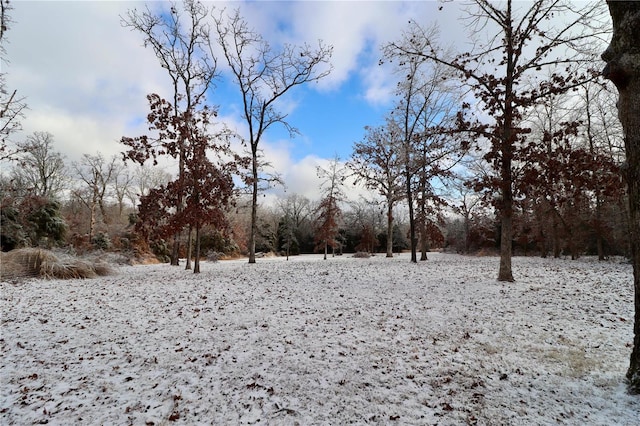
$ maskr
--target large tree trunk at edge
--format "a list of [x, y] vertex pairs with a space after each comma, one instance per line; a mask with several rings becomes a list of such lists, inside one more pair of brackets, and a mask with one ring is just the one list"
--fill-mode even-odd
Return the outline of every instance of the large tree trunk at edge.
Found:
[[609, 8], [613, 24], [613, 35], [611, 43], [601, 57], [608, 63], [602, 73], [616, 85], [619, 93], [618, 112], [623, 127], [627, 162], [626, 167], [626, 178], [628, 186], [631, 252], [634, 275], [635, 301], [634, 343], [627, 375], [629, 392], [640, 393], [640, 29], [640, 2], [630, 1], [608, 1]]

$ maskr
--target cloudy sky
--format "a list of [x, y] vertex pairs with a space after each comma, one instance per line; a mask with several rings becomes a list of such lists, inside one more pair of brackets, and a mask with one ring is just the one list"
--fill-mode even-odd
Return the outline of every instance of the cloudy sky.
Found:
[[[136, 136], [146, 132], [145, 119], [148, 109], [145, 95], [154, 92], [169, 97], [170, 91], [167, 76], [151, 50], [143, 48], [141, 35], [121, 26], [121, 18], [130, 8], [143, 8], [145, 3], [118, 1], [14, 1], [11, 13], [13, 23], [8, 33], [7, 53], [10, 63], [2, 66], [8, 74], [8, 85], [27, 98], [28, 108], [19, 139], [35, 131], [48, 131], [54, 135], [57, 149], [71, 161], [78, 160], [82, 154], [117, 154], [125, 148], [118, 142], [122, 136]], [[290, 192], [305, 193], [317, 191], [315, 165], [336, 155], [347, 160], [354, 142], [362, 139], [364, 126], [378, 124], [391, 107], [395, 77], [378, 65], [381, 44], [398, 39], [410, 18], [426, 22], [436, 19], [448, 26], [457, 22], [458, 4], [447, 4], [444, 11], [438, 11], [438, 1], [358, 1], [284, 2], [207, 2], [208, 6], [238, 8], [251, 26], [274, 44], [284, 40], [315, 43], [320, 39], [334, 47], [332, 60], [333, 72], [320, 83], [309, 85], [293, 92], [294, 104], [281, 106], [289, 109], [288, 121], [302, 133], [291, 140], [280, 127], [265, 135], [262, 147], [272, 163], [284, 177]], [[224, 76], [210, 102], [220, 105], [220, 115], [239, 131], [243, 131], [236, 98], [225, 98], [225, 93], [234, 93], [233, 87], [225, 88], [230, 80]], [[151, 8], [169, 8], [169, 2], [149, 2]]]
[[[13, 23], [7, 35], [9, 64], [1, 64], [8, 75], [8, 86], [27, 98], [28, 108], [19, 139], [35, 131], [48, 131], [54, 135], [57, 149], [71, 161], [77, 160], [84, 154], [117, 154], [125, 149], [119, 142], [121, 136], [137, 136], [146, 133], [147, 93], [157, 93], [169, 98], [171, 93], [168, 77], [151, 50], [143, 48], [141, 35], [122, 26], [121, 19], [131, 8], [145, 8], [145, 3], [121, 1], [21, 1], [12, 1], [11, 16]], [[343, 159], [350, 157], [353, 143], [362, 139], [365, 125], [378, 125], [392, 106], [396, 76], [386, 67], [379, 66], [380, 45], [399, 39], [410, 18], [426, 24], [437, 20], [442, 30], [443, 43], [465, 43], [464, 23], [459, 20], [461, 3], [454, 1], [309, 1], [205, 2], [217, 8], [240, 8], [242, 16], [267, 40], [275, 44], [284, 41], [316, 44], [319, 39], [333, 46], [332, 73], [321, 82], [296, 89], [283, 109], [289, 112], [288, 121], [302, 133], [291, 140], [281, 127], [266, 134], [261, 146], [270, 161], [283, 176], [289, 191], [310, 196], [318, 192], [315, 166], [337, 155]], [[220, 106], [220, 116], [242, 134], [237, 92], [228, 76], [224, 76], [209, 101]], [[151, 9], [169, 8], [170, 2], [158, 1], [147, 3]]]

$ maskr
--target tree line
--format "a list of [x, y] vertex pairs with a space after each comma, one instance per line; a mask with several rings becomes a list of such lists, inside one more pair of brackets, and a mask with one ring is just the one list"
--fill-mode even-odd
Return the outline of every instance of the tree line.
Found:
[[[201, 230], [222, 234], [255, 262], [255, 251], [294, 252], [351, 250], [384, 251], [388, 257], [405, 245], [411, 250], [411, 261], [424, 260], [432, 246], [464, 252], [500, 250], [500, 279], [512, 280], [511, 253], [569, 256], [596, 254], [601, 258], [629, 253], [624, 186], [619, 172], [624, 160], [620, 123], [612, 113], [616, 96], [600, 74], [589, 68], [600, 47], [593, 42], [608, 31], [598, 19], [603, 8], [593, 4], [575, 11], [571, 5], [538, 1], [529, 9], [506, 3], [504, 10], [482, 0], [467, 12], [473, 24], [468, 27], [472, 39], [487, 36], [475, 27], [497, 24], [491, 42], [476, 43], [474, 51], [460, 53], [440, 47], [443, 38], [436, 24], [424, 26], [412, 20], [400, 39], [381, 46], [381, 60], [397, 75], [396, 102], [381, 125], [365, 127], [362, 140], [354, 142], [352, 155], [347, 160], [334, 159], [322, 175], [322, 197], [308, 214], [307, 237], [294, 230], [285, 207], [276, 222], [261, 218], [258, 194], [281, 180], [261, 155], [258, 143], [273, 125], [284, 125], [293, 135], [297, 131], [277, 108], [279, 99], [294, 87], [328, 76], [332, 48], [319, 42], [317, 47], [285, 45], [274, 47], [252, 30], [238, 11], [217, 10], [193, 0], [172, 5], [167, 13], [133, 9], [121, 19], [124, 26], [143, 36], [145, 46], [152, 49], [171, 80], [171, 99], [149, 93], [148, 134], [122, 137], [123, 159], [87, 154], [67, 168], [53, 146], [53, 135], [40, 131], [13, 145], [12, 158], [20, 165], [4, 178], [3, 193], [8, 212], [17, 218], [26, 194], [35, 195], [51, 214], [65, 198], [65, 216], [75, 229], [87, 229], [78, 240], [91, 245], [96, 237], [112, 239], [111, 223], [130, 225], [143, 246], [169, 246], [171, 264], [199, 247]], [[242, 137], [216, 121], [215, 84], [221, 77], [217, 61], [225, 61], [239, 90], [249, 134]], [[386, 227], [378, 221], [355, 225], [349, 217], [357, 214], [360, 201], [385, 209]], [[347, 175], [372, 191], [371, 200], [346, 200], [342, 186]], [[3, 235], [3, 248], [39, 243], [41, 238]], [[248, 232], [231, 219], [247, 205], [251, 212]], [[171, 175], [154, 166], [164, 157], [177, 161], [177, 174]], [[562, 11], [572, 18], [560, 28], [548, 18]], [[106, 212], [108, 202], [117, 206], [117, 216]], [[70, 169], [74, 185], [63, 187], [66, 178]], [[264, 237], [276, 228], [288, 235]], [[88, 226], [73, 226], [86, 214]], [[216, 45], [223, 49], [220, 59], [213, 54]], [[60, 225], [53, 241], [62, 241]]]

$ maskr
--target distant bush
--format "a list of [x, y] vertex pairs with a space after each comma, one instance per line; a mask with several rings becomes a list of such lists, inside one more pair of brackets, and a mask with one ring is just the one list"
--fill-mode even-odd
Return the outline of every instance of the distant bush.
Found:
[[108, 250], [111, 246], [111, 242], [108, 234], [103, 232], [95, 235], [92, 239], [92, 244], [95, 248], [103, 250]]
[[207, 261], [213, 262], [217, 262], [223, 255], [224, 254], [214, 251], [210, 251], [206, 256]]
[[355, 258], [369, 258], [371, 257], [370, 253], [366, 252], [357, 252], [352, 256]]
[[157, 258], [161, 262], [165, 263], [169, 263], [171, 258], [171, 248], [165, 240], [161, 239], [162, 240], [155, 240], [150, 243], [150, 248], [152, 252]]

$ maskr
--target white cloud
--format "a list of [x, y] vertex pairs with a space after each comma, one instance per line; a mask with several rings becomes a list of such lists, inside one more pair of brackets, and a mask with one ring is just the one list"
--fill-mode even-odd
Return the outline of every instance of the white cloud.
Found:
[[23, 137], [35, 131], [48, 131], [53, 134], [61, 151], [71, 159], [77, 159], [84, 153], [93, 154], [98, 151], [109, 155], [123, 150], [117, 142], [122, 136], [136, 136], [145, 129], [144, 122], [147, 111], [146, 93], [161, 91], [167, 81], [152, 52], [143, 48], [141, 39], [120, 26], [119, 14], [123, 14], [131, 4], [116, 2], [20, 2], [13, 5], [12, 17], [15, 23], [7, 34], [10, 39], [8, 53], [11, 63], [8, 72], [8, 84], [25, 97], [29, 108], [23, 121]]
[[[332, 160], [318, 157], [310, 154], [299, 161], [292, 163], [285, 169], [283, 169], [283, 177], [287, 184], [285, 188], [277, 187], [267, 191], [266, 197], [262, 202], [273, 205], [277, 200], [285, 198], [289, 195], [294, 194], [301, 195], [313, 201], [318, 201], [322, 196], [322, 188], [323, 181], [318, 175], [318, 166], [327, 169]], [[344, 182], [343, 189], [347, 199], [353, 201], [357, 200], [361, 197], [369, 199], [376, 196], [372, 191], [366, 189], [361, 185], [355, 185], [353, 178], [349, 177]]]
[[[84, 153], [111, 155], [123, 151], [125, 147], [118, 142], [122, 136], [137, 136], [146, 132], [147, 93], [157, 93], [166, 97], [170, 96], [170, 85], [165, 71], [160, 66], [151, 49], [142, 47], [143, 39], [140, 34], [122, 26], [120, 17], [133, 7], [144, 8], [143, 2], [14, 2], [11, 14], [15, 22], [7, 34], [10, 44], [6, 47], [11, 63], [7, 69], [9, 86], [27, 98], [28, 107], [21, 137], [36, 131], [50, 131], [54, 136], [59, 150], [71, 160], [78, 160]], [[334, 1], [312, 2], [287, 2], [209, 3], [217, 8], [241, 6], [243, 14], [252, 26], [271, 42], [316, 43], [319, 38], [334, 46], [333, 64], [335, 68], [331, 75], [313, 87], [320, 90], [339, 91], [352, 76], [360, 81], [360, 96], [373, 104], [384, 103], [394, 86], [393, 79], [384, 68], [378, 66], [380, 44], [398, 38], [409, 18], [431, 18], [426, 12], [437, 7], [435, 2], [346, 2]], [[323, 160], [312, 155], [297, 161], [292, 157], [292, 141], [276, 139], [267, 132], [260, 146], [267, 158], [286, 180], [289, 191], [317, 199], [319, 184], [315, 169]], [[246, 125], [238, 113], [226, 107], [227, 116], [219, 118], [246, 136]], [[284, 113], [295, 111], [298, 101], [296, 93], [279, 106]], [[149, 8], [165, 7], [167, 2], [151, 2]], [[306, 134], [299, 143], [321, 139]]]

